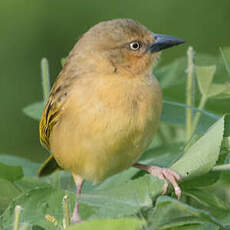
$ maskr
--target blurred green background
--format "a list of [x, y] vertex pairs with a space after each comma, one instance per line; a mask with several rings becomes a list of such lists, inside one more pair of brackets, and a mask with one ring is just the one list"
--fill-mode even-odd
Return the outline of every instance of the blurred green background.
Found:
[[40, 145], [38, 133], [38, 122], [29, 118], [22, 113], [22, 108], [31, 103], [42, 100], [42, 95], [40, 79], [40, 61], [43, 56], [47, 57], [50, 63], [51, 78], [53, 82], [61, 68], [60, 59], [66, 56], [82, 33], [95, 24], [101, 21], [116, 18], [125, 17], [132, 18], [141, 22], [154, 32], [168, 34], [182, 38], [187, 41], [187, 45], [169, 50], [162, 55], [161, 64], [165, 64], [178, 57], [185, 55], [187, 46], [192, 45], [199, 53], [218, 54], [220, 46], [230, 46], [230, 0], [195, 0], [191, 1], [181, 0], [125, 0], [116, 0], [110, 1], [106, 0], [94, 1], [86, 0], [82, 1], [74, 0], [63, 1], [57, 0], [1, 0], [0, 5], [0, 100], [1, 104], [0, 113], [0, 153], [14, 154], [32, 159], [36, 161], [40, 161], [46, 158], [45, 150]]

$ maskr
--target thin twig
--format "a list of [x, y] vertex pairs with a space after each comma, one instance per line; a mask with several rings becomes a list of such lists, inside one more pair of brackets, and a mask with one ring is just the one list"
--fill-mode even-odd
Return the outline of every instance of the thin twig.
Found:
[[70, 225], [70, 210], [69, 203], [69, 199], [67, 195], [65, 195], [63, 199], [63, 203], [64, 219], [64, 229], [68, 228]]
[[14, 219], [13, 226], [13, 230], [19, 230], [20, 218], [21, 213], [22, 209], [21, 206], [17, 205], [15, 208], [14, 213]]
[[47, 99], [48, 100], [50, 89], [50, 78], [49, 67], [48, 60], [46, 58], [42, 58], [41, 63], [41, 74], [42, 82], [43, 94], [44, 102], [46, 103]]
[[[194, 96], [194, 86], [193, 79], [194, 63], [193, 65], [194, 52], [193, 48], [190, 46], [188, 49], [187, 53], [188, 59], [188, 70], [187, 68], [188, 75], [187, 79], [186, 98], [186, 102], [187, 106], [193, 106]], [[192, 127], [193, 126], [192, 119], [193, 121], [192, 116], [193, 116], [192, 111], [190, 108], [187, 108], [186, 111], [186, 133], [187, 141], [191, 138], [193, 130]]]

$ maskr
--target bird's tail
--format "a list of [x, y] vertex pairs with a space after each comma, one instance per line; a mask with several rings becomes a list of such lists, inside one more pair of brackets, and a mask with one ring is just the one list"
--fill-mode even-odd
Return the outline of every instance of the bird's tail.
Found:
[[54, 158], [52, 154], [45, 160], [45, 161], [40, 169], [39, 168], [38, 175], [40, 177], [47, 176], [49, 175], [58, 169], [62, 169], [61, 168], [58, 164]]

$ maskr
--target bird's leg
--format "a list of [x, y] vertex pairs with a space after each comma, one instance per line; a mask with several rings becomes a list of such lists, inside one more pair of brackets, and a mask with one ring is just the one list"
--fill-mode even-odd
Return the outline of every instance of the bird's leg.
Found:
[[79, 213], [79, 203], [78, 198], [81, 192], [84, 181], [80, 176], [73, 174], [72, 174], [76, 187], [76, 200], [74, 209], [71, 220], [72, 223], [78, 223], [82, 221]]
[[132, 166], [143, 170], [144, 170], [148, 172], [152, 175], [157, 177], [163, 180], [164, 182], [163, 194], [165, 194], [167, 191], [168, 185], [168, 181], [171, 183], [175, 191], [176, 197], [177, 195], [178, 201], [181, 197], [181, 190], [179, 186], [178, 185], [177, 181], [180, 181], [181, 179], [180, 175], [178, 174], [174, 171], [170, 169], [166, 168], [161, 168], [157, 166], [150, 166], [137, 163]]

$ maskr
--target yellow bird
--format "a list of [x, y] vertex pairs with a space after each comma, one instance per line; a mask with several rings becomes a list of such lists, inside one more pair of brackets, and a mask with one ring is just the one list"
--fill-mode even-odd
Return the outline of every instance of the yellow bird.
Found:
[[[53, 86], [48, 100], [43, 112], [40, 124], [40, 135], [41, 143], [52, 153], [39, 171], [39, 176], [48, 175], [59, 168], [72, 172], [77, 189], [77, 195], [80, 194], [84, 179], [97, 183], [103, 182], [107, 178], [130, 167], [136, 167], [144, 170], [164, 180], [164, 194], [167, 190], [169, 180], [171, 182], [179, 199], [181, 195], [181, 190], [176, 182], [181, 179], [178, 174], [169, 169], [144, 165], [137, 163], [138, 159], [151, 143], [159, 125], [162, 106], [162, 94], [158, 82], [151, 71], [159, 56], [159, 51], [183, 43], [183, 40], [170, 36], [152, 33], [146, 27], [131, 19], [115, 19], [97, 24], [82, 36], [70, 53], [63, 68]], [[75, 206], [71, 222], [81, 221], [78, 208], [78, 200]]]

